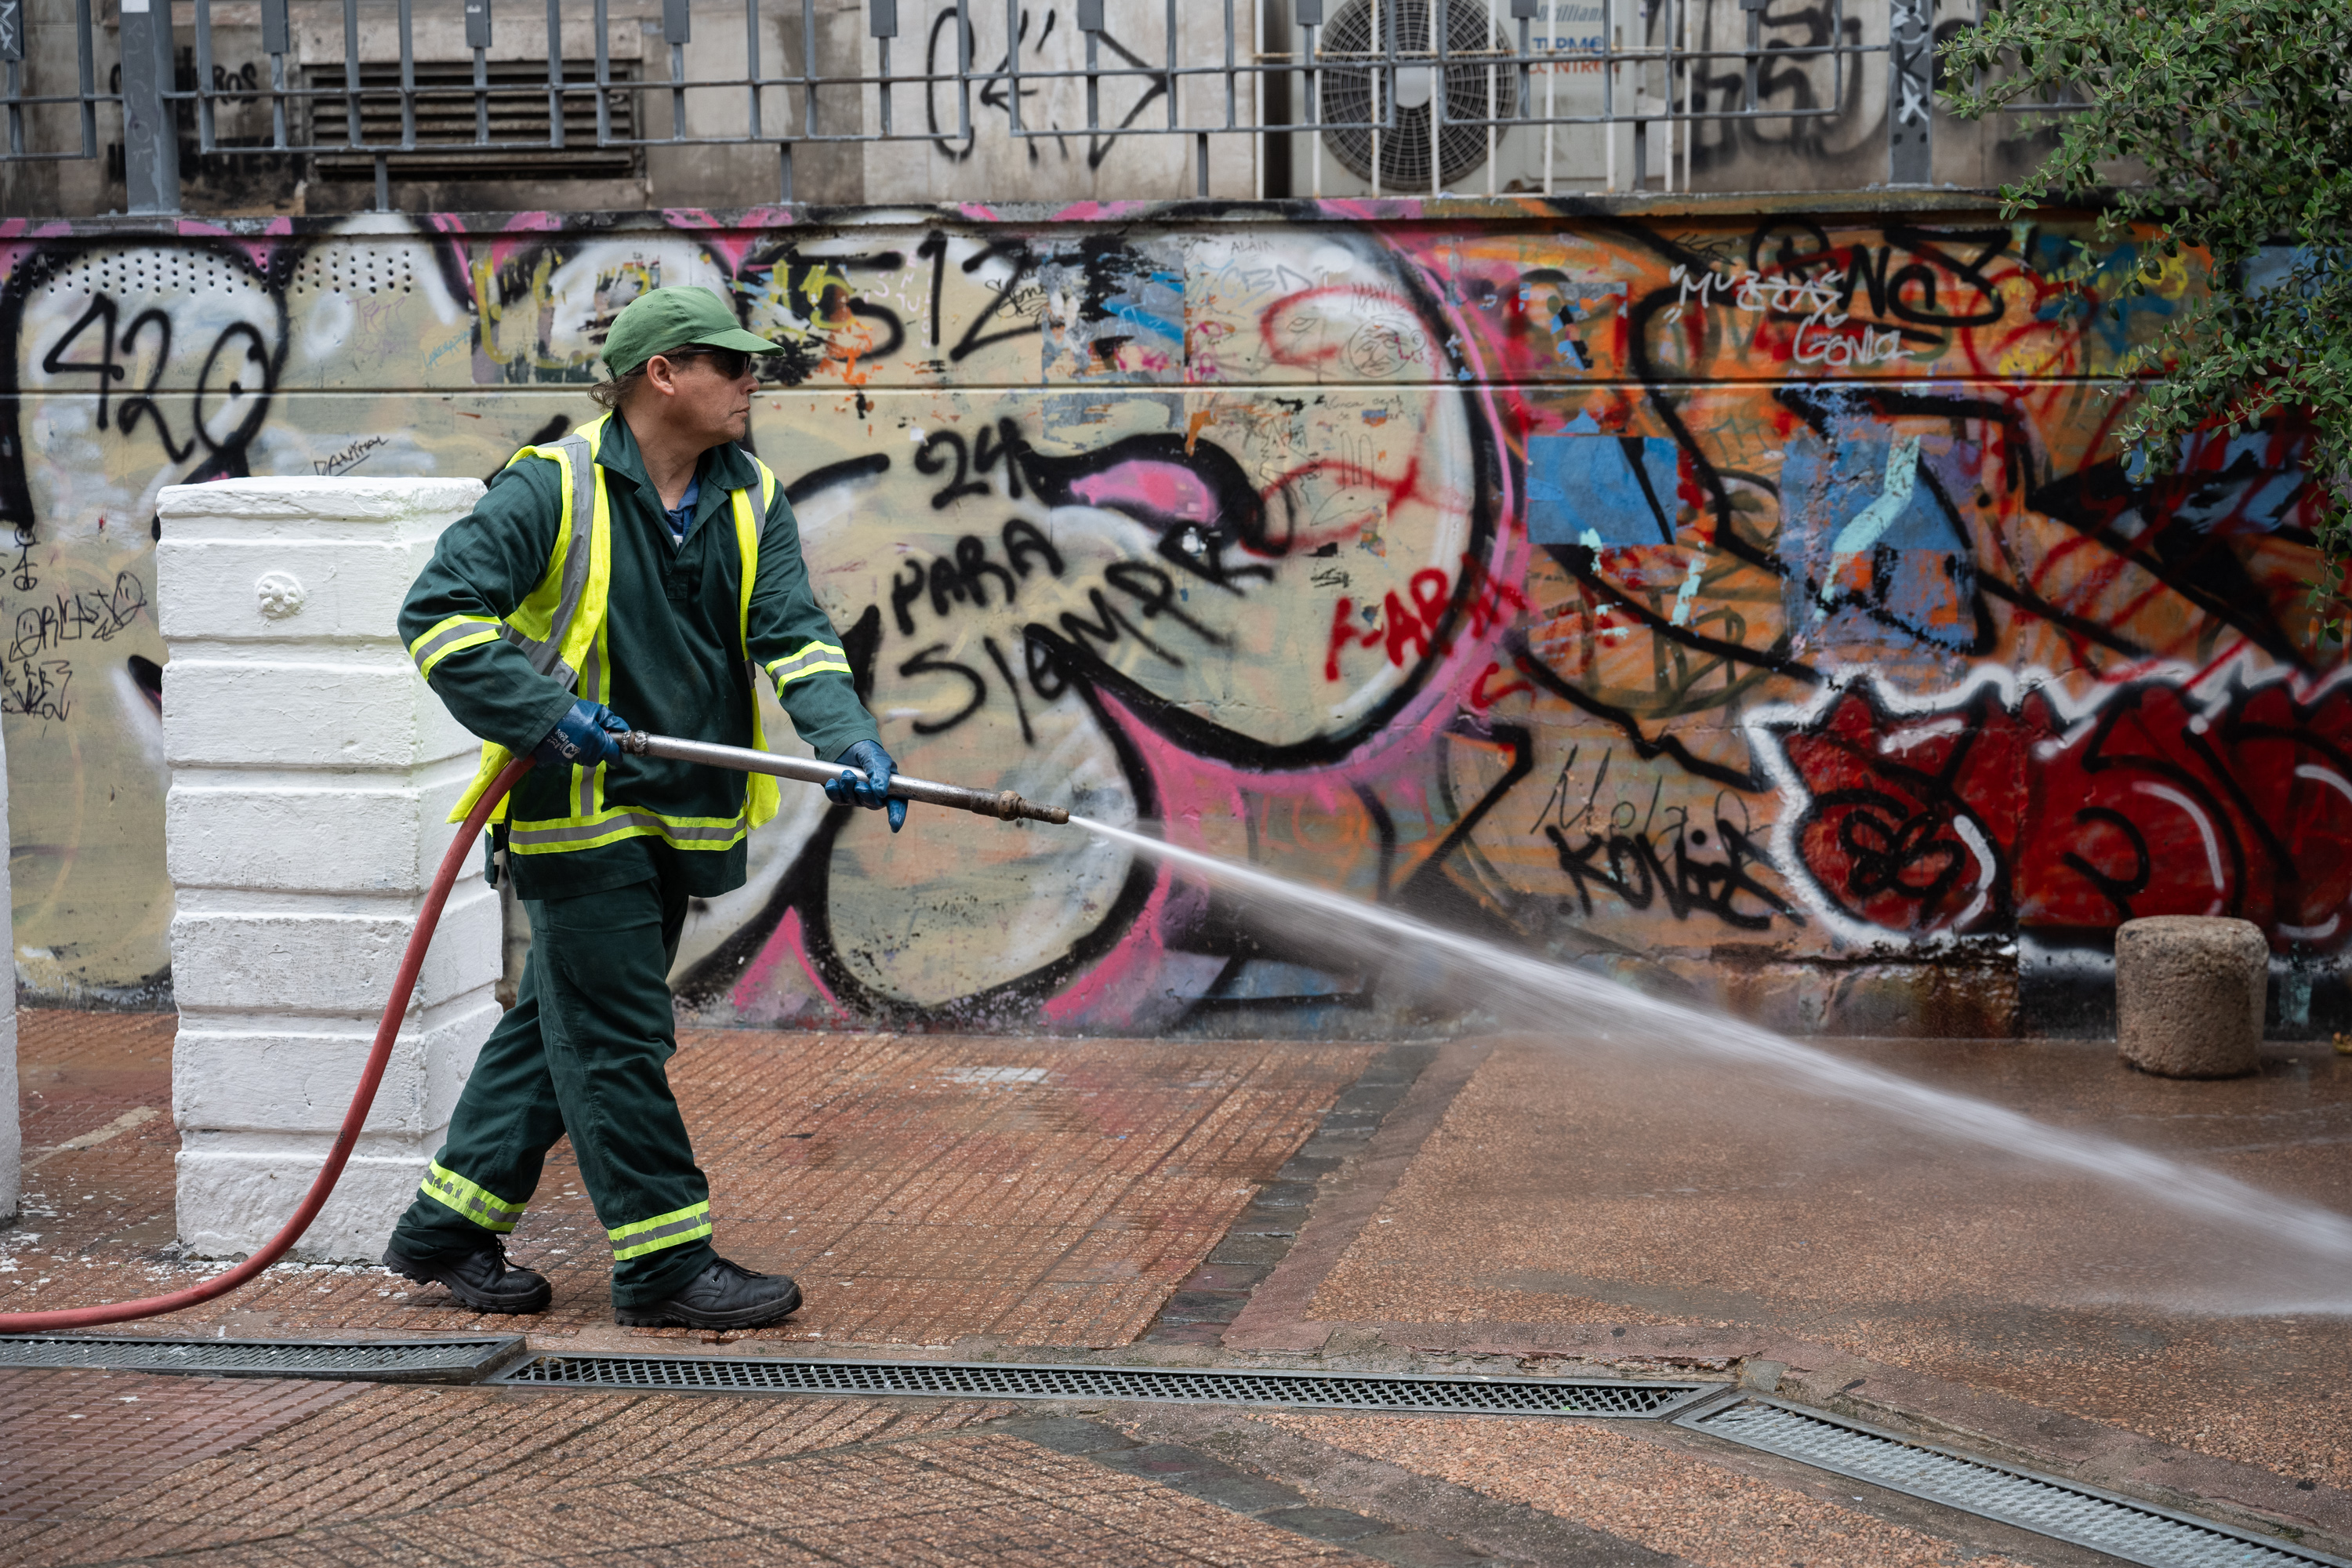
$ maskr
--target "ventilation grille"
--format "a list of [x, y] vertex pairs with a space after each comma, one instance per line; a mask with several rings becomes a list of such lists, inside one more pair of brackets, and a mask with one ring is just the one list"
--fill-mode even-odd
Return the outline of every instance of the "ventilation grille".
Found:
[[320, 1341], [166, 1340], [140, 1337], [0, 1336], [0, 1368], [100, 1369], [167, 1373], [398, 1382], [470, 1383], [525, 1352], [525, 1342], [519, 1336], [364, 1342]]
[[262, 287], [250, 269], [214, 252], [172, 247], [133, 246], [83, 252], [68, 262], [55, 258], [36, 258], [36, 277], [46, 293], [103, 294], [121, 300], [141, 299], [150, 295], [217, 294], [227, 289], [265, 299]]
[[[417, 62], [414, 68], [416, 88], [442, 89], [415, 98], [416, 150], [387, 153], [390, 173], [404, 180], [509, 180], [531, 178], [629, 178], [642, 172], [637, 150], [627, 146], [598, 147], [594, 94], [572, 91], [562, 96], [563, 149], [550, 147], [546, 67], [528, 60], [487, 64], [487, 87], [505, 89], [486, 94], [488, 142], [506, 145], [483, 150], [472, 146], [478, 129], [472, 63]], [[304, 84], [330, 95], [308, 100], [316, 170], [322, 178], [373, 178], [373, 153], [336, 153], [333, 147], [350, 142], [346, 76], [341, 64], [306, 67]], [[399, 65], [389, 63], [360, 67], [361, 143], [373, 147], [396, 147], [403, 138]], [[635, 137], [635, 94], [618, 86], [635, 79], [635, 67], [614, 62], [607, 68], [614, 89], [604, 93], [610, 138], [625, 142]], [[584, 84], [595, 81], [593, 62], [566, 62], [565, 81]]]
[[412, 292], [415, 282], [411, 247], [374, 247], [336, 240], [310, 248], [291, 277], [289, 291], [297, 296], [329, 293], [377, 295]]
[[[1346, 125], [1394, 124], [1377, 132], [1379, 183], [1385, 191], [1428, 192], [1432, 183], [1432, 99], [1440, 81], [1433, 20], [1437, 9], [1426, 0], [1347, 0], [1318, 37], [1321, 94], [1318, 121]], [[1487, 128], [1457, 121], [1507, 116], [1516, 105], [1516, 89], [1508, 69], [1449, 58], [1442, 71], [1446, 121], [1436, 149], [1437, 184], [1449, 186], [1485, 162]], [[1447, 56], [1474, 56], [1505, 46], [1492, 30], [1485, 0], [1446, 0], [1443, 7]], [[1336, 159], [1360, 178], [1372, 178], [1375, 132], [1366, 128], [1325, 131], [1324, 141]], [[1345, 60], [1381, 53], [1381, 41], [1398, 57], [1418, 56], [1427, 63], [1350, 69]], [[1381, 41], [1374, 39], [1373, 16], [1377, 6]]]
[[802, 1360], [763, 1357], [683, 1357], [625, 1355], [541, 1355], [498, 1376], [498, 1384], [601, 1389], [977, 1397], [997, 1399], [1084, 1399], [1306, 1407], [1444, 1414], [1492, 1413], [1573, 1416], [1657, 1417], [1721, 1390], [1720, 1384], [1307, 1374], [1234, 1370]]
[[1675, 1424], [1894, 1490], [2156, 1568], [2281, 1568], [2315, 1564], [2347, 1568], [2341, 1560], [2168, 1511], [2086, 1487], [1906, 1440], [1888, 1433], [1831, 1419], [1772, 1401], [1748, 1399], [1677, 1418]]

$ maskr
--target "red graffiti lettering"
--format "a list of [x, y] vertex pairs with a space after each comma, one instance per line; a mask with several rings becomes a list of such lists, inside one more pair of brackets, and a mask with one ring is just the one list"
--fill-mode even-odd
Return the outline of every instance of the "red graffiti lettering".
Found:
[[1351, 618], [1355, 605], [1350, 597], [1342, 595], [1335, 605], [1328, 640], [1325, 676], [1326, 681], [1338, 682], [1341, 678], [1339, 653], [1352, 639], [1354, 635]]
[[1383, 605], [1387, 655], [1391, 663], [1401, 668], [1404, 665], [1404, 648], [1410, 642], [1418, 657], [1426, 657], [1430, 648], [1429, 633], [1414, 612], [1391, 590], [1386, 595]]
[[1499, 662], [1489, 661], [1469, 693], [1469, 701], [1474, 710], [1483, 712], [1491, 708], [1494, 703], [1516, 693], [1532, 691], [1532, 685], [1524, 679], [1516, 678], [1497, 690], [1488, 691], [1489, 680], [1501, 672]]
[[[1433, 632], [1443, 617], [1450, 595], [1448, 578], [1443, 571], [1426, 568], [1415, 573], [1410, 581], [1410, 593], [1422, 622]], [[1451, 651], [1442, 647], [1440, 651]]]
[[[1422, 568], [1410, 578], [1404, 595], [1391, 590], [1385, 595], [1378, 623], [1360, 632], [1354, 619], [1359, 608], [1352, 599], [1343, 595], [1335, 605], [1327, 641], [1325, 679], [1336, 682], [1341, 679], [1340, 654], [1351, 640], [1364, 648], [1383, 647], [1391, 665], [1403, 668], [1409, 652], [1415, 658], [1452, 654], [1452, 639], [1440, 634], [1454, 593], [1446, 573], [1437, 568]], [[1463, 605], [1472, 637], [1483, 637], [1530, 609], [1520, 591], [1492, 576], [1477, 560], [1465, 554], [1463, 558], [1463, 583], [1469, 588]]]
[[1516, 616], [1529, 613], [1529, 605], [1519, 591], [1506, 582], [1492, 576], [1482, 563], [1466, 553], [1462, 557], [1464, 579], [1473, 586], [1467, 606], [1470, 636], [1482, 638], [1493, 630], [1508, 624]]

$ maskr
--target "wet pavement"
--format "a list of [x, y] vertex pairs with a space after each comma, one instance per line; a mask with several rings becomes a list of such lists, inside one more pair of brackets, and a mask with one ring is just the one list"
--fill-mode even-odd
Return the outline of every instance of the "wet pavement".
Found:
[[[1380, 1208], [1298, 1314], [1310, 1321], [1380, 1325], [1398, 1343], [1527, 1352], [1563, 1348], [1601, 1322], [1690, 1352], [1780, 1359], [1802, 1373], [1827, 1350], [1891, 1364], [2332, 1487], [2352, 1487], [2352, 1277], [2332, 1279], [2337, 1313], [2274, 1310], [2269, 1297], [2326, 1297], [2330, 1279], [2235, 1229], [2195, 1222], [2147, 1194], [2020, 1164], [1763, 1082], [1687, 1082], [1683, 1072], [1594, 1062], [1553, 1045], [1510, 1041], [1476, 1051], [1484, 1058]], [[2158, 1079], [2120, 1067], [2111, 1047], [2088, 1042], [1835, 1042], [1837, 1052], [2033, 1115], [2055, 1128], [2105, 1133], [2344, 1214], [2352, 1210], [2352, 1062], [2323, 1044], [2271, 1047], [2259, 1077], [2207, 1084]], [[1433, 1325], [1477, 1325], [1468, 1336]]]
[[[514, 1247], [556, 1283], [554, 1309], [530, 1321], [482, 1319], [372, 1268], [286, 1265], [223, 1300], [134, 1331], [328, 1338], [524, 1330], [543, 1348], [1713, 1377], [2342, 1554], [2352, 1545], [2352, 1284], [2143, 1194], [2013, 1161], [1758, 1078], [1629, 1061], [1568, 1043], [1507, 1039], [1398, 1045], [1010, 1039], [688, 1031], [674, 1069], [728, 1254], [801, 1279], [809, 1305], [781, 1329], [738, 1336], [614, 1328], [593, 1219], [561, 1148]], [[2101, 1555], [1654, 1422], [1414, 1416], [1116, 1404], [659, 1395], [0, 1372], [0, 1562], [1064, 1563], [2083, 1563]], [[27, 1215], [0, 1237], [0, 1310], [63, 1306], [168, 1289], [216, 1269], [173, 1248], [169, 1016], [22, 1014]], [[2352, 1215], [2352, 1060], [2320, 1046], [2273, 1046], [2256, 1079], [2183, 1085], [2128, 1072], [2105, 1046], [2069, 1042], [1840, 1041], [1836, 1052]]]

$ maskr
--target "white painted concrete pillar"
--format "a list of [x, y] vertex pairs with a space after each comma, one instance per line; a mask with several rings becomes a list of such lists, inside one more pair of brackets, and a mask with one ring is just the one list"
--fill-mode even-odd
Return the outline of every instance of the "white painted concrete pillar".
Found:
[[[179, 1021], [173, 1060], [179, 1237], [204, 1256], [248, 1253], [283, 1224], [319, 1168], [345, 1110], [431, 877], [454, 829], [442, 821], [471, 774], [478, 748], [416, 675], [396, 634], [396, 609], [443, 528], [468, 511], [483, 488], [472, 479], [247, 479], [163, 489], [157, 564], [160, 624], [169, 649], [163, 727], [173, 777], [166, 805], [167, 858], [177, 900], [170, 943]], [[325, 1210], [296, 1251], [304, 1258], [373, 1259], [445, 1131], [457, 1092], [499, 1011], [492, 993], [500, 971], [499, 909], [474, 856], [450, 898], [365, 1133]]]

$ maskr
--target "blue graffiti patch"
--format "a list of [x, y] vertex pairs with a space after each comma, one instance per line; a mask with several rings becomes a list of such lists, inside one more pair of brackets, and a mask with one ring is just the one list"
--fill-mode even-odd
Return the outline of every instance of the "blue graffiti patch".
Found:
[[1788, 579], [1791, 624], [1812, 629], [1832, 646], [1878, 646], [1950, 650], [1969, 647], [1976, 630], [1969, 606], [1975, 581], [1967, 532], [1941, 497], [1971, 483], [1979, 449], [1941, 436], [1900, 436], [1849, 420], [1838, 420], [1828, 446], [1808, 433], [1790, 441], [1781, 473], [1781, 556], [1791, 569]]
[[1343, 979], [1312, 967], [1271, 960], [1249, 960], [1221, 980], [1212, 994], [1221, 1000], [1281, 1001], [1339, 996], [1361, 990], [1361, 976]]
[[1181, 344], [1183, 331], [1178, 322], [1181, 316], [1182, 279], [1178, 274], [1155, 270], [1136, 292], [1115, 295], [1106, 302], [1112, 317], [1143, 332], [1173, 344]]
[[1677, 506], [1677, 452], [1673, 441], [1658, 437], [1623, 438], [1602, 436], [1559, 435], [1532, 437], [1528, 443], [1528, 525], [1530, 541], [1541, 544], [1589, 544], [1593, 537], [1609, 547], [1673, 543]]

